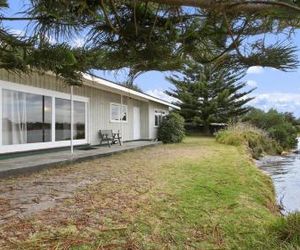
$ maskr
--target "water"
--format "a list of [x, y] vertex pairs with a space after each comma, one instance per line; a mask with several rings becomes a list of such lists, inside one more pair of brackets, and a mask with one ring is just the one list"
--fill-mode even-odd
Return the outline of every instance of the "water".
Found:
[[[278, 203], [283, 206], [283, 213], [285, 214], [296, 211], [300, 211], [300, 154], [291, 154], [287, 156], [268, 156], [261, 159], [257, 163], [260, 169], [261, 169], [271, 176], [275, 187], [277, 199]], [[298, 138], [298, 149], [300, 149], [300, 138]]]

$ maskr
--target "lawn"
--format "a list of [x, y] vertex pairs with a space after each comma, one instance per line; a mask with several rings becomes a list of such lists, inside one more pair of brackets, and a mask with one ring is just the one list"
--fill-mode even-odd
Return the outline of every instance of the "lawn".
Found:
[[[22, 194], [28, 198], [25, 208], [26, 213], [7, 217], [0, 223], [0, 249], [160, 249], [279, 249], [273, 234], [269, 233], [269, 227], [278, 216], [274, 202], [274, 193], [270, 179], [257, 169], [247, 154], [240, 148], [218, 144], [213, 138], [187, 137], [182, 144], [164, 145], [135, 151], [65, 167], [53, 169], [28, 176], [8, 179], [0, 181], [0, 190], [6, 194], [0, 197], [0, 214], [6, 213], [13, 208], [25, 206], [16, 201]], [[15, 197], [18, 190], [19, 196]]]

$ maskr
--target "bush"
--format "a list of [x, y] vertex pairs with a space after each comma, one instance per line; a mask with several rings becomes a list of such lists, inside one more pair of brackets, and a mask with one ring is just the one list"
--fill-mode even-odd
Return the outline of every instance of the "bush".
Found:
[[296, 246], [300, 246], [300, 213], [298, 212], [294, 212], [296, 213], [291, 213], [286, 216], [281, 217], [277, 219], [275, 223], [271, 226], [271, 232], [275, 233], [275, 234], [279, 241], [280, 242], [284, 244], [292, 244]]
[[282, 123], [284, 124], [280, 124], [272, 126], [268, 131], [271, 137], [278, 141], [278, 142], [283, 148], [288, 149], [295, 146], [297, 143], [297, 129], [292, 124], [288, 123]]
[[236, 123], [238, 124], [229, 125], [227, 129], [219, 131], [216, 135], [216, 140], [221, 143], [229, 145], [240, 146], [246, 146], [249, 151], [253, 157], [257, 159], [264, 154], [276, 154], [281, 153], [282, 149], [276, 141], [269, 137], [266, 132], [249, 124], [243, 123]]
[[285, 149], [290, 149], [296, 146], [297, 142], [297, 132], [296, 121], [289, 113], [280, 113], [272, 108], [267, 112], [257, 109], [252, 109], [242, 120], [249, 123], [268, 132], [270, 136], [274, 139]]
[[178, 114], [174, 112], [172, 112], [164, 118], [158, 130], [158, 139], [160, 140], [164, 143], [178, 143], [182, 141], [184, 137], [185, 133], [184, 126], [184, 118]]

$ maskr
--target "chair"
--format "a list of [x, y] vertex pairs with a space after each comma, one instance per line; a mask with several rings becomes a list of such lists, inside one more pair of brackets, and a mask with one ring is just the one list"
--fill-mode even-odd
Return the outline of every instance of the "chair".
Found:
[[100, 145], [102, 145], [102, 142], [107, 142], [108, 146], [111, 147], [111, 145], [117, 143], [118, 141], [120, 145], [122, 145], [121, 138], [119, 131], [117, 133], [113, 133], [113, 131], [111, 130], [99, 130]]
[[119, 129], [117, 133], [113, 133], [114, 140], [113, 144], [114, 143], [120, 142], [119, 143], [121, 147], [122, 144], [121, 140], [122, 138], [120, 134]]
[[112, 146], [114, 140], [113, 131], [111, 130], [99, 130], [99, 134], [100, 144], [101, 146], [103, 142], [107, 142], [108, 146], [111, 147], [111, 144]]

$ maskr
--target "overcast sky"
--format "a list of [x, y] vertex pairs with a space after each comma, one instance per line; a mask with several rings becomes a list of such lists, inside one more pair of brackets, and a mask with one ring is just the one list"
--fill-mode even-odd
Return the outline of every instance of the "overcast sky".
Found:
[[[248, 88], [256, 88], [252, 95], [256, 97], [252, 102], [251, 105], [266, 110], [274, 107], [280, 111], [286, 111], [293, 112], [298, 117], [300, 117], [300, 69], [296, 70], [293, 72], [282, 72], [271, 68], [252, 67], [248, 71], [244, 80], [248, 83]], [[172, 87], [165, 77], [167, 73], [156, 72], [152, 72], [144, 73], [136, 79], [135, 83], [147, 93], [157, 97], [169, 99], [163, 92]], [[5, 15], [11, 16], [19, 11], [24, 10], [23, 5], [27, 0], [21, 0], [17, 1], [13, 0], [9, 0], [10, 5], [10, 9], [5, 12]], [[113, 81], [122, 81], [125, 77], [126, 72], [122, 72], [114, 73], [106, 72], [104, 73], [98, 73], [103, 77]], [[15, 30], [16, 34], [24, 31], [25, 24], [21, 22], [11, 22], [6, 24], [11, 29]], [[300, 31], [297, 31], [292, 38], [293, 43], [300, 49]], [[83, 41], [79, 38], [73, 41], [75, 45], [80, 45]], [[298, 50], [298, 55], [300, 59], [300, 53]], [[272, 39], [276, 40], [276, 36]]]

